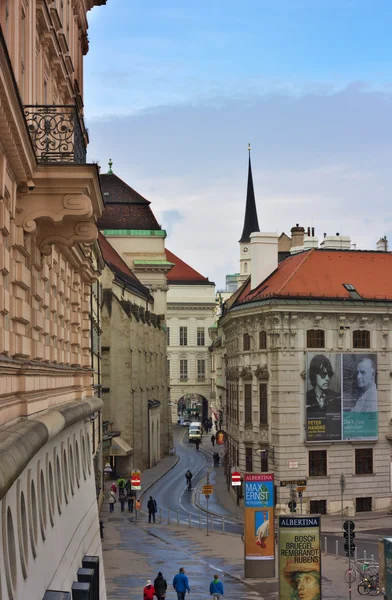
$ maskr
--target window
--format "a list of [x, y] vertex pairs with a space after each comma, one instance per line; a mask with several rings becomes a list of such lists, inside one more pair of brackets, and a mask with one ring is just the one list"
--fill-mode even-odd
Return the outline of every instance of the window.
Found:
[[373, 474], [373, 452], [372, 448], [367, 448], [365, 449], [355, 449], [355, 474]]
[[250, 349], [250, 335], [247, 333], [246, 332], [243, 336], [243, 351], [249, 351]]
[[198, 327], [197, 330], [197, 346], [204, 346], [205, 344], [205, 331], [204, 327]]
[[327, 451], [309, 451], [309, 476], [327, 476]]
[[187, 359], [181, 359], [180, 362], [180, 380], [187, 380], [188, 378], [188, 368]]
[[259, 349], [267, 349], [267, 336], [266, 331], [260, 331], [259, 334]]
[[320, 330], [315, 329], [311, 330], [307, 330], [307, 347], [310, 348], [324, 348], [325, 346], [325, 334], [324, 330]]
[[269, 471], [268, 466], [268, 451], [266, 450], [261, 452], [261, 472], [267, 472]]
[[310, 503], [310, 514], [327, 514], [327, 504], [326, 500], [311, 500]]
[[366, 330], [357, 330], [353, 331], [353, 348], [370, 348], [370, 331]]
[[253, 451], [252, 447], [246, 447], [245, 449], [246, 469], [247, 472], [252, 472], [253, 470]]
[[170, 379], [170, 360], [167, 360], [167, 369], [166, 371], [167, 379]]
[[245, 412], [245, 424], [251, 424], [252, 422], [252, 384], [245, 384], [244, 387]]
[[368, 512], [372, 511], [372, 497], [364, 497], [360, 498], [356, 498], [356, 512]]
[[166, 333], [167, 335], [167, 346], [171, 345], [170, 344], [170, 327], [167, 327]]
[[185, 326], [181, 326], [180, 329], [180, 346], [187, 346], [187, 327]]
[[198, 359], [197, 362], [197, 379], [200, 380], [205, 380], [205, 360], [203, 359]]
[[268, 413], [267, 390], [267, 384], [261, 383], [259, 386], [259, 419], [261, 425], [268, 425]]

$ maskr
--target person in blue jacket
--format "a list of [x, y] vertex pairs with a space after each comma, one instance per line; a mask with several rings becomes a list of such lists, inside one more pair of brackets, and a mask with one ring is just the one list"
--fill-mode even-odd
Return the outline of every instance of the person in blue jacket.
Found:
[[186, 576], [184, 568], [180, 568], [178, 574], [176, 574], [173, 580], [173, 587], [177, 593], [178, 600], [184, 600], [186, 592], [187, 590], [189, 595], [190, 589], [187, 574]]
[[221, 581], [220, 582], [219, 577], [216, 573], [213, 580], [210, 584], [210, 594], [213, 598], [213, 600], [219, 600], [223, 597], [224, 593], [223, 585]]

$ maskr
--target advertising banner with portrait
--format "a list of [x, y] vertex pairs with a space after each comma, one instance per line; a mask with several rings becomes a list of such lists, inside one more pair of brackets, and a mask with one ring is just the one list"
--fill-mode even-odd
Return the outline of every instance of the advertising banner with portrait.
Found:
[[279, 517], [279, 600], [289, 600], [305, 598], [309, 600], [321, 600], [321, 563], [320, 540], [320, 515], [310, 515], [301, 517], [285, 516]]
[[306, 421], [307, 441], [377, 440], [378, 436], [377, 375], [377, 354], [341, 353], [308, 353], [306, 364]]
[[375, 440], [378, 436], [378, 413], [377, 390], [377, 354], [353, 354], [343, 354], [342, 368], [343, 425], [343, 432], [342, 439], [347, 440]]
[[306, 428], [308, 441], [341, 440], [342, 423], [341, 425], [342, 413], [341, 358], [341, 354], [333, 353], [307, 353], [306, 400]]
[[273, 474], [264, 473], [266, 474], [251, 474], [245, 475], [245, 554], [246, 560], [274, 560], [275, 551], [274, 532], [274, 478]]

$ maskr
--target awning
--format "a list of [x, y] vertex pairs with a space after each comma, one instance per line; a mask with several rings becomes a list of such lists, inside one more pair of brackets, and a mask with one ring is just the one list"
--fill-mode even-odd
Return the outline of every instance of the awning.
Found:
[[114, 456], [127, 456], [132, 454], [133, 450], [131, 446], [120, 436], [116, 436], [112, 438], [112, 443], [109, 451], [109, 455]]

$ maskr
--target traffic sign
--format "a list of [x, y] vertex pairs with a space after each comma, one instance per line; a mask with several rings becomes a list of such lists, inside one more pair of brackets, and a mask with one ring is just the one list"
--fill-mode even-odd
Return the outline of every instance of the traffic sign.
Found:
[[131, 483], [131, 489], [134, 490], [141, 490], [141, 480], [140, 475], [134, 475], [132, 472]]
[[353, 532], [355, 529], [355, 523], [353, 522], [354, 521], [348, 520], [344, 522], [343, 527], [345, 531], [349, 531]]
[[298, 493], [301, 492], [306, 491], [306, 486], [299, 486], [296, 488]]
[[297, 511], [296, 510], [297, 503], [295, 501], [291, 501], [288, 503], [289, 509], [293, 512]]
[[240, 486], [241, 484], [241, 474], [238, 472], [233, 472], [231, 476], [232, 482], [232, 486]]
[[210, 485], [204, 485], [206, 486], [202, 486], [202, 494], [208, 496], [212, 494], [213, 494], [213, 487]]
[[345, 543], [344, 546], [344, 550], [347, 552], [351, 552], [352, 554], [355, 550], [355, 545], [352, 541], [352, 543]]

